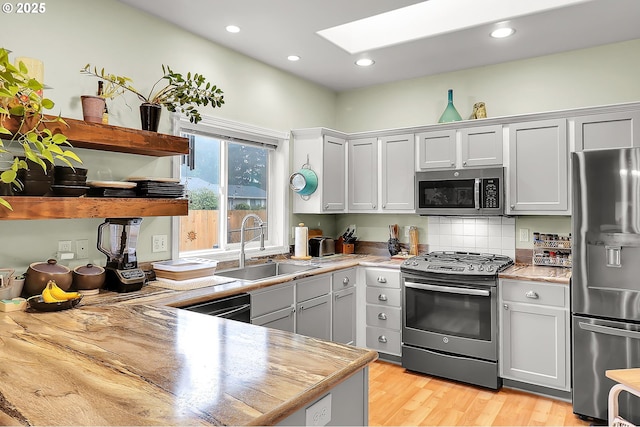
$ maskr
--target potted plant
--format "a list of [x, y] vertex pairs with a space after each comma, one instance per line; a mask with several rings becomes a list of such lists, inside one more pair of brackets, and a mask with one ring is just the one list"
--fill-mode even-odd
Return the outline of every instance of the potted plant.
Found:
[[[134, 93], [143, 103], [140, 107], [142, 126], [144, 130], [157, 131], [162, 106], [171, 112], [179, 111], [186, 115], [192, 123], [198, 123], [202, 118], [195, 106], [204, 106], [221, 107], [224, 102], [224, 95], [221, 89], [207, 81], [202, 74], [188, 72], [186, 76], [175, 72], [168, 66], [162, 65], [163, 76], [153, 85], [148, 95], [144, 95], [133, 86], [130, 78], [107, 73], [102, 69], [98, 72], [96, 67], [91, 68], [89, 63], [81, 71], [81, 73], [92, 75], [103, 80], [112, 86]], [[164, 81], [165, 85], [159, 89], [155, 88]]]
[[[39, 165], [46, 171], [51, 164], [57, 159], [72, 167], [71, 160], [82, 163], [79, 157], [72, 151], [64, 148], [71, 145], [64, 134], [60, 133], [54, 134], [44, 126], [48, 123], [58, 122], [68, 126], [61, 116], [45, 116], [44, 112], [53, 108], [55, 103], [51, 100], [42, 96], [44, 84], [29, 76], [27, 68], [22, 61], [16, 66], [9, 61], [9, 53], [5, 48], [0, 48], [0, 136], [9, 142], [5, 145], [6, 141], [0, 140], [0, 153], [13, 154], [7, 149], [13, 146], [20, 146], [24, 158], [20, 159], [16, 156], [11, 156], [11, 160], [4, 164], [0, 164], [0, 184], [6, 187], [21, 189], [22, 185], [18, 178], [18, 169], [28, 169], [27, 159]], [[0, 197], [0, 205], [11, 210], [11, 205], [4, 199]]]

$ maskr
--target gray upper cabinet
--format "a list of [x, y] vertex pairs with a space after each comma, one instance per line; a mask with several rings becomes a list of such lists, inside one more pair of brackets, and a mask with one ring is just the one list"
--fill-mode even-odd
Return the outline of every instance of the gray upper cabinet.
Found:
[[489, 126], [482, 126], [460, 129], [461, 155], [461, 165], [464, 169], [466, 167], [503, 165], [503, 134], [502, 125], [493, 125]]
[[640, 146], [640, 111], [624, 111], [622, 112], [606, 113], [577, 117], [573, 119], [575, 139], [575, 151], [581, 151], [616, 148], [628, 148]]
[[456, 165], [456, 130], [442, 130], [440, 131], [430, 131], [417, 134], [418, 146], [418, 167], [421, 169], [453, 169]]
[[377, 138], [366, 138], [348, 141], [348, 197], [349, 203], [348, 207], [350, 211], [369, 211], [377, 209], [378, 187], [378, 142]]
[[301, 197], [293, 192], [293, 213], [336, 213], [345, 212], [346, 206], [346, 140], [343, 134], [323, 128], [314, 128], [293, 131], [294, 138], [293, 153], [293, 172], [298, 170], [305, 164], [315, 172], [318, 178], [317, 190], [309, 196]]
[[380, 138], [381, 158], [382, 167], [381, 186], [382, 192], [381, 207], [383, 211], [411, 211], [415, 209], [415, 138], [414, 134], [404, 134], [402, 135], [384, 137]]
[[567, 123], [566, 119], [551, 119], [546, 120], [517, 123], [509, 125], [509, 138], [508, 145], [509, 153], [507, 214], [515, 215], [526, 214], [541, 214], [570, 215], [569, 190]]

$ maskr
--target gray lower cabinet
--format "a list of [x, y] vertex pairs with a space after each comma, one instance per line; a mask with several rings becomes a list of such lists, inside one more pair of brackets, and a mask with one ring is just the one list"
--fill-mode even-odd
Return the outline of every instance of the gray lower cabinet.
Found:
[[251, 292], [251, 323], [254, 324], [292, 332], [295, 331], [295, 283], [284, 283], [266, 288]]
[[287, 307], [252, 319], [251, 318], [251, 323], [257, 325], [290, 332], [295, 332], [295, 309], [292, 307]]
[[332, 322], [332, 341], [351, 345], [355, 344], [356, 326], [356, 288], [352, 286], [333, 293]]
[[365, 346], [380, 352], [380, 357], [393, 359], [401, 356], [401, 328], [402, 320], [401, 307], [400, 270], [372, 267], [368, 267], [364, 269], [365, 295], [365, 303], [364, 307], [366, 328], [365, 333]]
[[296, 332], [303, 335], [327, 340], [331, 340], [331, 303], [330, 294], [320, 296], [297, 304], [296, 309]]
[[281, 421], [278, 425], [287, 426], [302, 426], [317, 425], [340, 426], [364, 426], [369, 424], [368, 419], [368, 366], [332, 389], [320, 398]]
[[499, 356], [500, 376], [503, 378], [564, 391], [571, 391], [570, 376], [569, 309], [569, 285], [541, 282], [500, 279], [499, 284], [500, 306], [499, 314], [500, 322], [500, 352]]
[[296, 283], [296, 333], [308, 336], [327, 340], [331, 340], [331, 304], [332, 274], [324, 274], [298, 280]]

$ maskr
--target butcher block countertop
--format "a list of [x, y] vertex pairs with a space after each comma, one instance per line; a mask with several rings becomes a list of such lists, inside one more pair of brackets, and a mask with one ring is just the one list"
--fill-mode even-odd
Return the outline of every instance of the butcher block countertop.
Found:
[[375, 265], [399, 268], [399, 263], [383, 257], [351, 256], [321, 261], [315, 270], [257, 282], [239, 281], [184, 292], [145, 285], [141, 291], [122, 294], [104, 291], [94, 296], [85, 296], [77, 308], [56, 312], [20, 312], [0, 313], [0, 425], [271, 425], [279, 422], [312, 402], [377, 359], [377, 352], [183, 310], [177, 307], [251, 290], [303, 277], [358, 266], [362, 260]]
[[499, 274], [499, 278], [504, 279], [525, 280], [564, 284], [569, 285], [571, 276], [571, 268], [538, 266], [527, 264], [516, 264], [511, 266]]

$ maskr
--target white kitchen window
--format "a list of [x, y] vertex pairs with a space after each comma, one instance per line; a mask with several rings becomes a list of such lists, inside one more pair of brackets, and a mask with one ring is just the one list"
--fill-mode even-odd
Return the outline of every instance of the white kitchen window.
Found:
[[[180, 257], [192, 256], [209, 257], [220, 260], [233, 259], [238, 257], [240, 243], [240, 228], [243, 218], [249, 214], [255, 214], [266, 222], [265, 251], [259, 251], [259, 241], [247, 243], [245, 249], [247, 257], [288, 252], [287, 234], [288, 224], [287, 206], [288, 134], [230, 121], [203, 116], [203, 120], [197, 124], [190, 123], [185, 117], [174, 116], [174, 133], [189, 138], [190, 154], [175, 162], [174, 176], [179, 176], [186, 189], [189, 199], [189, 215], [175, 218], [173, 224], [173, 242], [172, 253]], [[259, 231], [245, 231], [245, 243], [259, 236]], [[249, 228], [259, 225], [250, 218], [245, 225]]]

